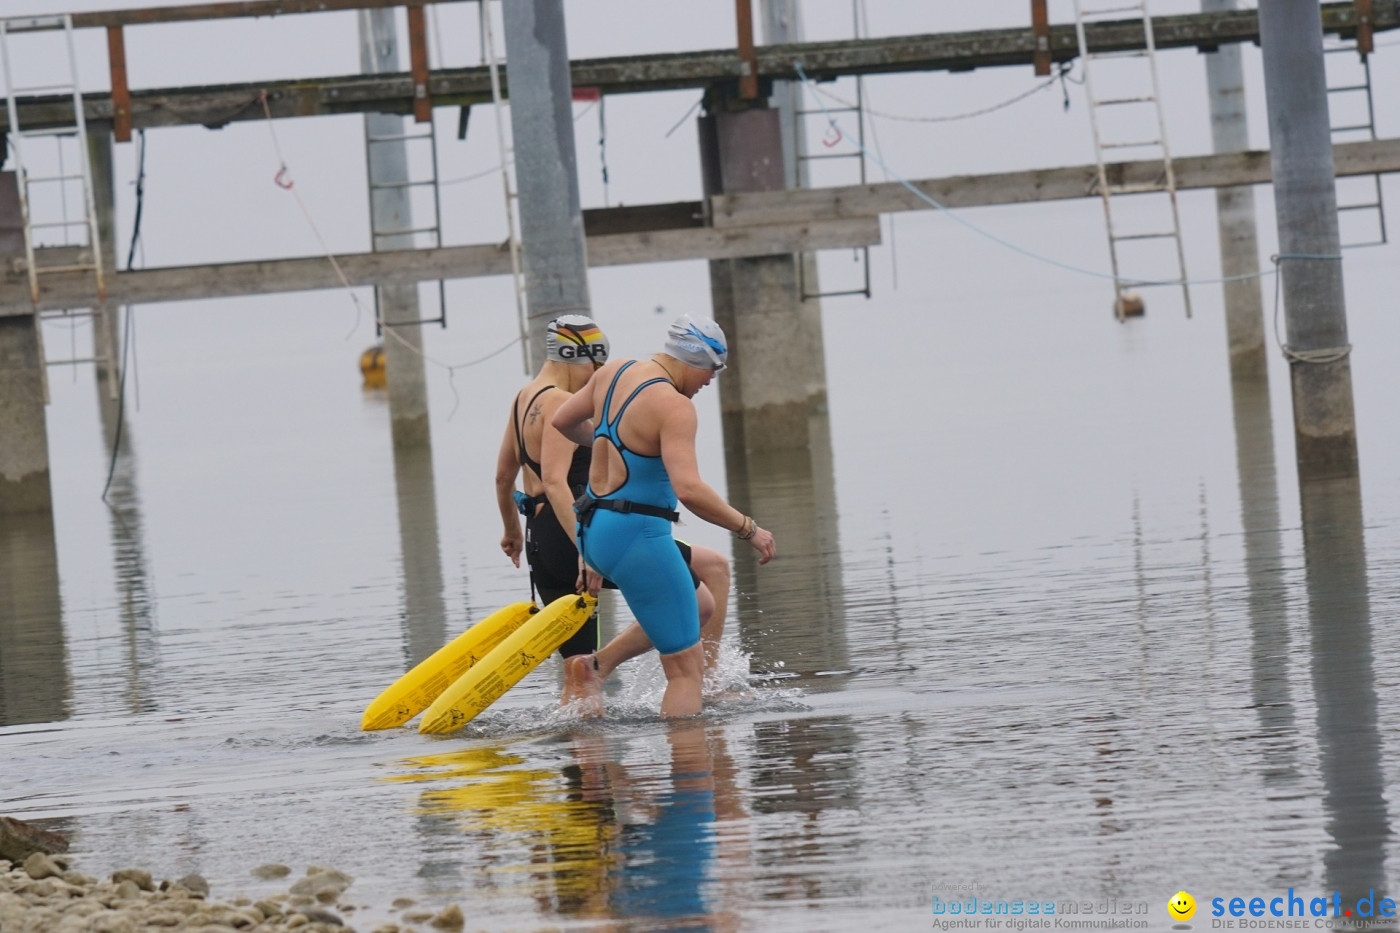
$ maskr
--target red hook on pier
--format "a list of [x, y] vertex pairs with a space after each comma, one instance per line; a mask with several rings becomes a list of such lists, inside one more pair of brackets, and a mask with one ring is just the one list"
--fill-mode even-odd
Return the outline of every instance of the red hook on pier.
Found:
[[274, 178], [274, 183], [285, 190], [291, 190], [294, 184], [294, 180], [289, 177], [288, 170], [284, 163], [279, 169]]

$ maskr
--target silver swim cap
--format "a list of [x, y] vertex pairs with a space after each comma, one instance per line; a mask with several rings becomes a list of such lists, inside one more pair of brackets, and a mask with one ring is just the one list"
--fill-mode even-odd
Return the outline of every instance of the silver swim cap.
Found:
[[727, 340], [719, 324], [707, 318], [695, 319], [688, 315], [683, 315], [669, 326], [663, 352], [692, 367], [719, 372], [725, 368], [728, 354]]
[[607, 362], [610, 348], [608, 340], [595, 321], [583, 315], [563, 315], [547, 324], [545, 336], [545, 359], [570, 364], [591, 362], [596, 369]]

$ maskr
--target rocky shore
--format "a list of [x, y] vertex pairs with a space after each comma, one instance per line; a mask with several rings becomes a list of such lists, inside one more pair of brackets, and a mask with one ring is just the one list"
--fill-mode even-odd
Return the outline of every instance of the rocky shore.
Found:
[[[20, 863], [0, 856], [0, 933], [137, 933], [141, 931], [200, 931], [204, 933], [354, 933], [347, 917], [358, 909], [341, 898], [354, 879], [333, 868], [312, 866], [284, 892], [256, 901], [241, 897], [225, 902], [211, 899], [208, 882], [195, 873], [173, 881], [156, 882], [149, 872], [138, 869], [120, 869], [103, 881], [74, 869], [65, 854], [32, 850]], [[369, 933], [421, 933], [445, 933], [454, 933], [464, 927], [464, 915], [455, 903], [435, 913], [418, 910], [410, 899], [401, 898], [392, 905], [402, 921], [378, 925]], [[291, 870], [282, 865], [262, 865], [252, 875], [265, 881], [291, 876]]]

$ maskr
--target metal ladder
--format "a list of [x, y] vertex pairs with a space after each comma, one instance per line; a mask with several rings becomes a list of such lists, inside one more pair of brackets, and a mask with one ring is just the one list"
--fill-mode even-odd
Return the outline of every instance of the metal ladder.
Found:
[[[33, 302], [39, 303], [41, 275], [79, 272], [92, 273], [98, 301], [104, 300], [106, 289], [88, 155], [88, 143], [82, 97], [78, 84], [71, 15], [0, 19], [0, 57], [3, 61], [9, 128], [8, 140], [15, 160], [25, 239], [25, 261]], [[50, 85], [16, 86], [13, 76], [10, 36], [14, 33], [62, 30], [65, 34], [67, 77], [64, 82]], [[71, 100], [74, 116], [73, 125], [25, 129], [19, 123], [17, 97], [23, 94], [49, 94], [66, 96]], [[54, 143], [53, 174], [31, 174], [28, 165], [38, 160], [43, 140]], [[81, 181], [83, 217], [70, 219], [66, 185]], [[64, 166], [63, 143], [66, 138], [76, 139], [78, 171], [72, 172]], [[57, 185], [55, 213], [54, 198], [34, 195], [48, 195], [47, 186]], [[61, 244], [48, 241], [53, 233], [61, 234]], [[80, 232], [85, 242], [73, 243], [74, 234]], [[42, 261], [46, 256], [57, 257], [51, 265]]]
[[518, 196], [512, 185], [510, 173], [509, 148], [506, 142], [499, 65], [495, 49], [490, 0], [479, 0], [480, 29], [483, 56], [487, 61], [492, 91], [494, 116], [508, 230], [507, 245], [509, 249], [524, 371], [528, 376], [531, 372], [529, 357], [529, 338], [526, 287], [522, 269], [522, 247], [516, 220], [517, 201]]
[[[859, 184], [867, 184], [864, 95], [863, 77], [856, 75], [856, 89], [854, 105], [826, 105], [825, 109], [804, 109], [801, 104], [807, 89], [799, 87], [799, 91], [794, 97], [792, 137], [796, 151], [794, 157], [797, 168], [795, 184], [797, 188], [807, 187], [804, 168], [807, 163], [829, 160], [856, 159], [859, 171]], [[809, 153], [803, 143], [806, 139], [807, 119], [814, 116], [828, 122], [830, 116], [839, 113], [854, 114], [858, 143], [856, 152]], [[871, 298], [870, 246], [858, 247], [854, 252], [862, 267], [863, 287], [821, 292], [807, 292], [805, 279], [806, 261], [799, 256], [798, 267], [799, 293], [803, 301], [832, 297], [860, 295]], [[860, 40], [862, 31], [858, 0], [852, 0], [853, 37]], [[824, 135], [822, 144], [833, 146], [841, 140], [835, 139], [828, 144]]]
[[[376, 182], [371, 174], [368, 187], [372, 206], [376, 190], [399, 190], [410, 191], [416, 188], [431, 188], [433, 216], [431, 224], [418, 226], [412, 223], [408, 226], [383, 229], [379, 227], [375, 211], [370, 208], [372, 247], [376, 251], [417, 246], [416, 242], [407, 244], [397, 238], [406, 237], [415, 241], [419, 235], [426, 235], [430, 240], [428, 248], [442, 248], [440, 193], [438, 182], [438, 161], [434, 123], [430, 119], [424, 132], [405, 132], [376, 136], [366, 133], [366, 148], [367, 164], [373, 164], [371, 154], [376, 146], [399, 144], [406, 146], [420, 141], [426, 144], [430, 152], [429, 165], [429, 177], [413, 179], [409, 168], [409, 177], [402, 181]], [[439, 313], [437, 317], [395, 324], [384, 323], [379, 306], [379, 289], [375, 289], [377, 332], [384, 326], [418, 325], [436, 323], [445, 328], [447, 323], [446, 312], [445, 281], [438, 279]], [[412, 162], [405, 151], [405, 162], [411, 166]]]
[[[0, 18], [0, 47], [9, 124], [8, 142], [14, 158], [25, 245], [25, 267], [34, 304], [40, 300], [40, 275], [69, 273], [92, 273], [97, 304], [105, 301], [106, 285], [94, 198], [84, 108], [78, 79], [71, 16], [65, 15]], [[15, 84], [10, 39], [14, 34], [62, 31], [67, 76], [58, 84], [24, 86]], [[106, 354], [48, 360], [43, 339], [43, 321], [87, 316], [95, 323], [101, 320], [94, 309], [68, 310], [35, 314], [45, 403], [49, 402], [48, 366], [104, 362], [110, 374], [117, 371], [112, 341], [106, 342]], [[69, 97], [75, 121], [70, 125], [25, 129], [18, 119], [18, 97], [39, 94]], [[80, 182], [82, 217], [70, 217], [68, 185]], [[77, 171], [65, 167], [64, 150], [65, 139], [76, 145]], [[43, 164], [45, 174], [33, 174], [34, 166]]]
[[[1191, 317], [1192, 311], [1176, 195], [1176, 183], [1161, 103], [1152, 20], [1145, 1], [1120, 3], [1105, 7], [1086, 7], [1082, 0], [1075, 0], [1076, 31], [1093, 136], [1097, 169], [1097, 186], [1103, 202], [1115, 290], [1115, 314], [1120, 321], [1124, 319], [1124, 292], [1131, 287], [1180, 284], [1187, 317]], [[1174, 242], [1178, 278], [1174, 280], [1126, 280], [1120, 272], [1119, 247], [1125, 241], [1169, 240]], [[1133, 95], [1097, 97], [1094, 90], [1092, 62], [1107, 59], [1145, 59], [1150, 75], [1150, 93]], [[1145, 196], [1164, 193], [1170, 205], [1170, 226], [1166, 229], [1121, 232], [1114, 224], [1113, 200], [1125, 196]], [[1144, 49], [1091, 53], [1086, 38], [1086, 25], [1123, 13], [1135, 14], [1141, 20], [1145, 35]], [[1108, 165], [1105, 153], [1117, 150], [1145, 150], [1159, 152], [1163, 170], [1152, 182], [1133, 184], [1112, 184], [1108, 177]], [[1100, 112], [1105, 109], [1129, 110], [1149, 105], [1155, 112], [1157, 137], [1153, 138], [1110, 138]]]
[[[1378, 140], [1375, 126], [1371, 76], [1368, 56], [1359, 52], [1356, 39], [1326, 45], [1324, 55], [1353, 54], [1358, 55], [1360, 72], [1359, 77], [1346, 79], [1345, 83], [1333, 84], [1334, 69], [1328, 69], [1328, 85], [1329, 119], [1335, 120], [1336, 103], [1360, 96], [1364, 101], [1364, 116], [1353, 122], [1331, 123], [1331, 135], [1333, 143], [1355, 141], [1355, 134], [1366, 134], [1364, 138]], [[1380, 174], [1368, 176], [1370, 183], [1358, 201], [1343, 202], [1338, 190], [1338, 213], [1376, 211], [1377, 238], [1343, 243], [1342, 248], [1382, 245], [1388, 242]], [[1352, 179], [1363, 184], [1363, 179]]]

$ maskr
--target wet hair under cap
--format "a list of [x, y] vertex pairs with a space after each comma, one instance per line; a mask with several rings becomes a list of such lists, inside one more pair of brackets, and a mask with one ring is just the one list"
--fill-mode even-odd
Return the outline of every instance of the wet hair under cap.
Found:
[[720, 326], [713, 320], [706, 318], [693, 319], [689, 314], [683, 314], [671, 324], [668, 330], [663, 352], [692, 367], [716, 371], [725, 369], [728, 353], [727, 340]]
[[594, 320], [583, 315], [571, 314], [561, 316], [547, 323], [545, 335], [545, 356], [546, 360], [563, 362], [568, 364], [591, 363], [599, 367], [607, 361], [610, 349], [608, 339]]

